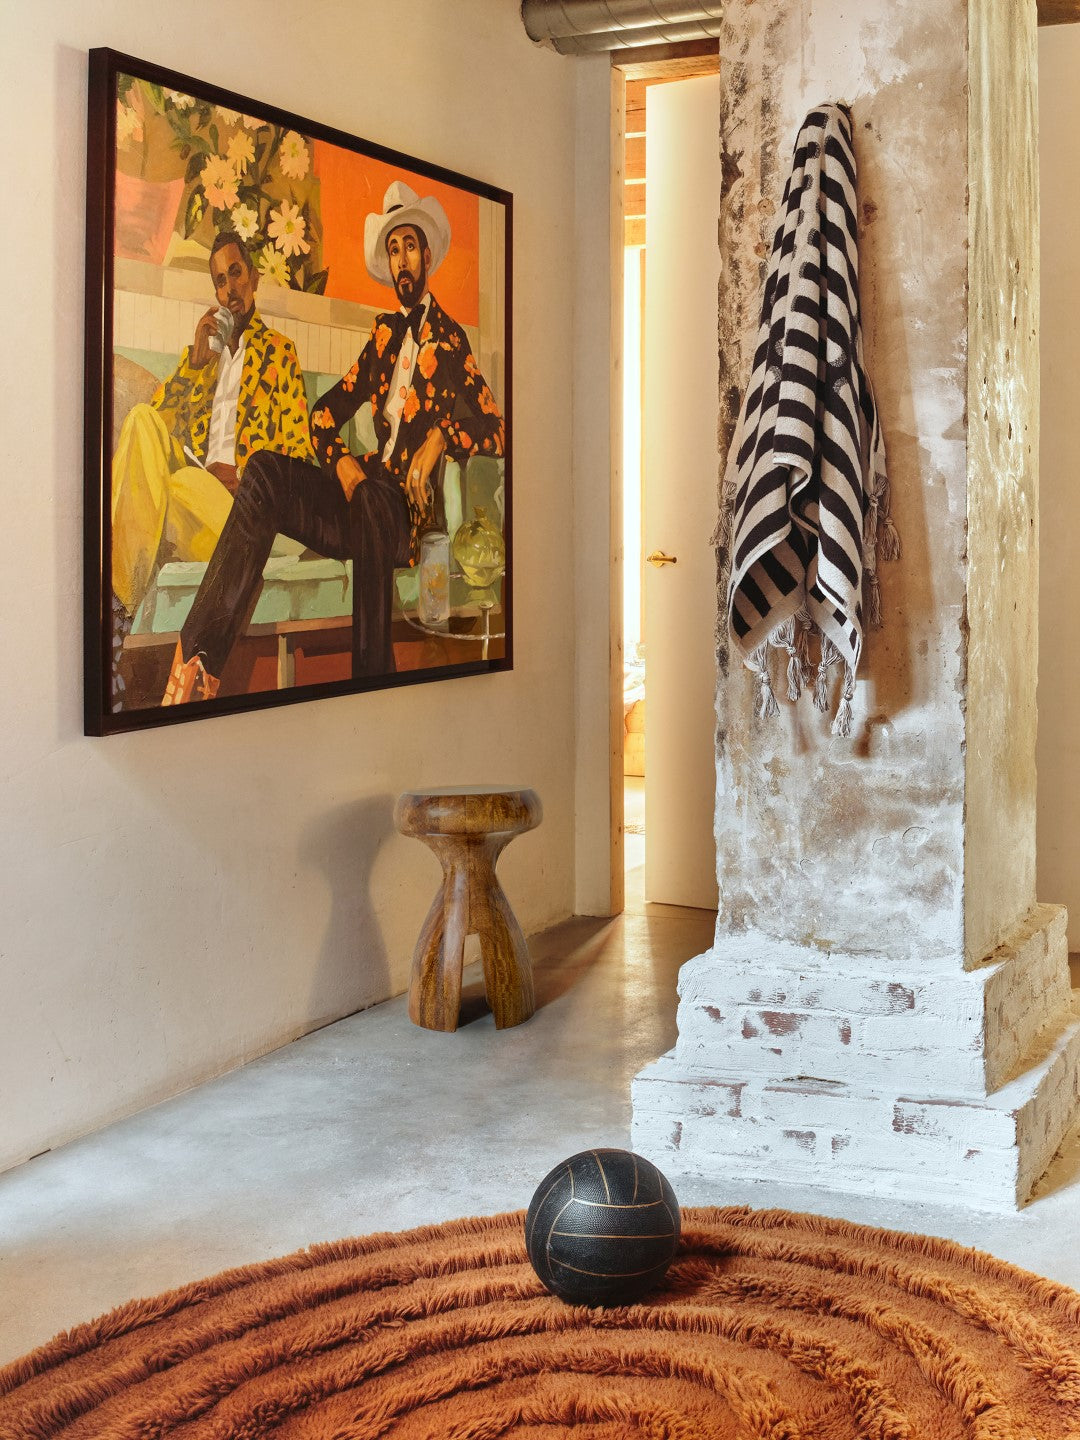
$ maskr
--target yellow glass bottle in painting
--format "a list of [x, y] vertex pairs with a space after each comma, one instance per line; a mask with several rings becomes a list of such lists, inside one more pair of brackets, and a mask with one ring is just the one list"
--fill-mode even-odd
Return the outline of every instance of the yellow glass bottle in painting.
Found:
[[488, 518], [484, 508], [477, 506], [474, 518], [459, 527], [453, 542], [453, 556], [467, 584], [474, 589], [486, 589], [503, 574], [505, 567], [505, 543], [499, 530]]

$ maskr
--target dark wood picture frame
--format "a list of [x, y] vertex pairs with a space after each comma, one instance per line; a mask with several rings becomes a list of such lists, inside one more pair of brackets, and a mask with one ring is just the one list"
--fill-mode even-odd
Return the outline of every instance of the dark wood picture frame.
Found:
[[[108, 49], [90, 51], [88, 124], [84, 464], [85, 468], [84, 663], [85, 733], [97, 736], [301, 701], [510, 669], [513, 662], [511, 425], [512, 195], [507, 191], [287, 111]], [[240, 495], [256, 474], [306, 462], [311, 485], [347, 483], [338, 467], [345, 452], [360, 456], [364, 501], [383, 495], [361, 532], [374, 535], [391, 590], [363, 579], [374, 572], [354, 550], [329, 556], [282, 530], [246, 610], [214, 676], [207, 647], [191, 655], [176, 645], [214, 554], [219, 562], [206, 590], [225, 583], [231, 561], [243, 552]], [[383, 255], [406, 228], [392, 228], [396, 208], [425, 222], [417, 245], [434, 280], [411, 332], [393, 316], [418, 300]], [[361, 639], [389, 623], [381, 662]], [[402, 520], [410, 466], [419, 499]], [[213, 408], [219, 368], [234, 389]], [[356, 390], [358, 405], [343, 423], [339, 411]], [[402, 396], [395, 418], [382, 415], [392, 395]], [[168, 687], [183, 703], [161, 704]]]

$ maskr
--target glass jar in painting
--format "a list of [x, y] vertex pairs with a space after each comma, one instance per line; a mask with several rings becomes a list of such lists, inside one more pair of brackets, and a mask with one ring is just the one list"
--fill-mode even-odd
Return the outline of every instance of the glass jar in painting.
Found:
[[450, 545], [448, 534], [441, 531], [428, 531], [421, 536], [419, 575], [418, 617], [423, 625], [443, 625], [449, 620], [449, 591]]

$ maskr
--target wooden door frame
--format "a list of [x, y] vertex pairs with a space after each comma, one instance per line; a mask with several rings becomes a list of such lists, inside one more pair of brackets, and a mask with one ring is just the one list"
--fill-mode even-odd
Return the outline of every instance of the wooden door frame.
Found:
[[623, 428], [622, 399], [623, 307], [625, 107], [625, 89], [627, 80], [668, 81], [718, 73], [720, 47], [715, 39], [613, 52], [611, 94], [611, 154], [613, 158], [611, 192], [611, 340], [617, 383], [612, 383], [610, 427], [611, 463], [610, 484], [609, 715], [610, 914], [620, 914], [625, 906], [624, 806], [623, 623]]

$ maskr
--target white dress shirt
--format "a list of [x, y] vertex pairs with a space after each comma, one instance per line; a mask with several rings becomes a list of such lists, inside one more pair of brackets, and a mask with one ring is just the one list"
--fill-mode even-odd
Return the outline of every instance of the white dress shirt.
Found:
[[220, 463], [235, 465], [237, 418], [238, 402], [246, 344], [240, 343], [233, 354], [228, 345], [224, 347], [219, 358], [217, 383], [214, 394], [205, 465]]
[[[417, 341], [409, 329], [403, 339], [383, 412], [390, 425], [390, 436], [382, 453], [382, 463], [387, 466], [394, 451], [404, 405], [413, 377], [413, 370], [419, 350]], [[421, 302], [423, 309], [421, 325], [426, 322], [431, 300], [430, 292], [426, 292]], [[408, 310], [402, 307], [401, 314], [409, 314]]]

